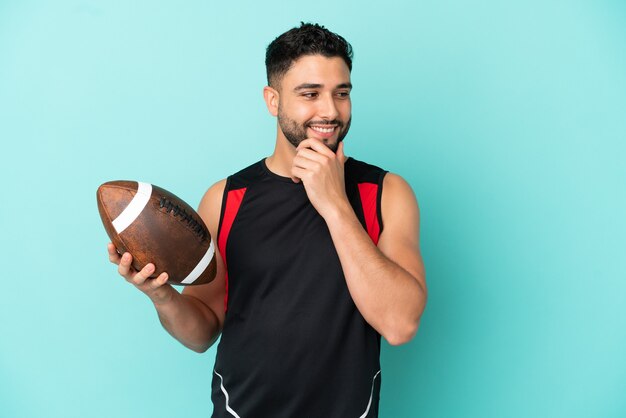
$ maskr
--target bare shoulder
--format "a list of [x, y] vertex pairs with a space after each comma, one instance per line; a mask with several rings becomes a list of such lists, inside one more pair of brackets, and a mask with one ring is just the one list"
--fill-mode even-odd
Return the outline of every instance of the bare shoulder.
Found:
[[412, 188], [406, 180], [399, 175], [392, 173], [387, 173], [384, 177], [381, 201], [381, 212], [384, 228], [379, 243], [379, 247], [387, 248], [402, 242], [410, 247], [419, 248], [419, 228], [420, 216], [418, 203]]
[[217, 205], [221, 205], [221, 202], [223, 194], [227, 179], [223, 179], [210, 186], [204, 194], [199, 205], [199, 210], [211, 206]]
[[419, 221], [419, 209], [417, 199], [413, 190], [407, 181], [399, 175], [390, 172], [385, 175], [383, 182], [383, 187], [381, 203], [381, 209], [383, 212], [396, 213], [400, 214], [404, 211], [409, 210], [405, 215], [413, 216], [417, 216], [416, 220]]
[[408, 182], [402, 177], [400, 175], [390, 172], [385, 174], [383, 186], [384, 186], [385, 190], [393, 189], [397, 189], [396, 191], [412, 192], [412, 189]]
[[201, 217], [209, 228], [212, 237], [217, 231], [223, 196], [224, 189], [226, 184], [226, 179], [223, 179], [210, 186], [203, 196], [198, 207], [198, 212]]

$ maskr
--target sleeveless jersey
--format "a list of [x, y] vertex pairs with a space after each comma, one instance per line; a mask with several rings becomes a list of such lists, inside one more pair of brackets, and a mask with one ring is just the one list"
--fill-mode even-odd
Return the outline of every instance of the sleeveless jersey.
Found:
[[[309, 201], [303, 184], [270, 172], [264, 159], [227, 178], [218, 228], [218, 246], [226, 268], [225, 322], [217, 352], [212, 384], [213, 418], [352, 418], [377, 417], [380, 388], [380, 335], [364, 320], [350, 296], [340, 262], [326, 223]], [[345, 164], [345, 182], [347, 196], [360, 222], [376, 245], [383, 226], [380, 207], [383, 179], [386, 171], [349, 157]]]

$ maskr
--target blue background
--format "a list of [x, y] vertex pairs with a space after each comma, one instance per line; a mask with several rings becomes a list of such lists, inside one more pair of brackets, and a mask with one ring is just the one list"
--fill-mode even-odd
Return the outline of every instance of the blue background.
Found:
[[346, 153], [401, 174], [412, 184], [422, 208], [422, 240], [430, 297], [417, 338], [404, 347], [383, 346], [382, 417], [626, 417], [626, 276], [624, 272], [626, 220], [626, 4], [621, 1], [480, 1], [294, 2], [0, 1], [0, 168], [3, 180], [0, 215], [2, 271], [0, 305], [0, 417], [207, 417], [212, 409], [208, 395], [215, 348], [202, 356], [187, 350], [162, 330], [149, 300], [121, 279], [106, 258], [106, 236], [96, 209], [95, 190], [100, 183], [114, 179], [136, 179], [167, 187], [196, 207], [208, 185], [272, 152], [276, 125], [262, 102], [265, 46], [279, 34], [303, 21], [319, 22], [346, 37], [354, 47], [353, 127], [346, 140]]

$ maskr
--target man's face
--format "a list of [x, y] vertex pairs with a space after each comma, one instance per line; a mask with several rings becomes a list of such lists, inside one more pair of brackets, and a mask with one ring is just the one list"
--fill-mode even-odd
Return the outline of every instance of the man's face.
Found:
[[286, 139], [295, 147], [303, 140], [309, 138], [318, 138], [335, 153], [339, 142], [347, 135], [351, 123], [350, 72], [344, 60], [339, 57], [328, 58], [320, 55], [313, 55], [300, 57], [283, 77], [280, 83], [280, 97], [277, 116], [280, 130]]

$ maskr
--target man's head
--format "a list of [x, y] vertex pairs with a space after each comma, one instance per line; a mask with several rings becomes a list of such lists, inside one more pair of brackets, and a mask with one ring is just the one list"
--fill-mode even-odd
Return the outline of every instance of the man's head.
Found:
[[264, 94], [270, 112], [278, 118], [279, 132], [295, 147], [306, 138], [318, 138], [334, 151], [347, 133], [351, 122], [350, 75], [352, 64], [352, 48], [344, 38], [329, 31], [322, 26], [304, 23], [298, 28], [294, 28], [276, 38], [267, 48], [266, 59], [267, 73], [269, 86], [265, 88]]
[[328, 58], [335, 57], [341, 57], [351, 72], [353, 52], [350, 44], [342, 37], [317, 24], [302, 23], [300, 27], [291, 29], [278, 37], [267, 47], [265, 60], [268, 84], [279, 91], [282, 78], [296, 61], [304, 55], [321, 55]]

